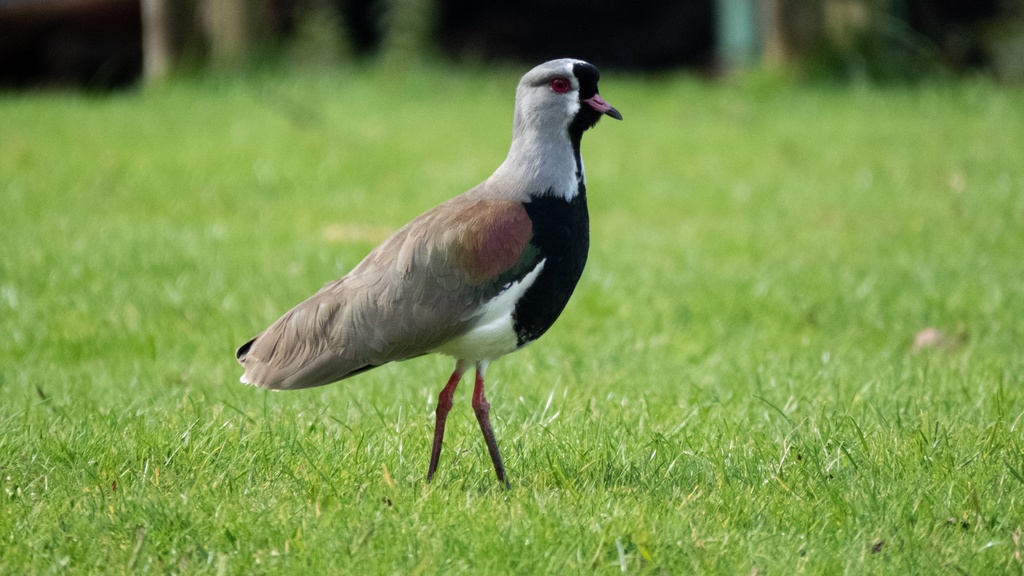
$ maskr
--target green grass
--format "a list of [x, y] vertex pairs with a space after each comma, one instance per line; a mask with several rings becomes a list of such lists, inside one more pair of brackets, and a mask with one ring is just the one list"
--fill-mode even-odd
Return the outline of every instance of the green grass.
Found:
[[[383, 237], [415, 215], [486, 177], [507, 151], [515, 73], [437, 72], [402, 78], [367, 72], [235, 82], [195, 81], [106, 98], [61, 94], [0, 94], [0, 573], [424, 573], [1021, 574], [1024, 491], [1024, 92], [975, 83], [888, 90], [703, 83], [679, 78], [641, 78], [606, 72], [601, 92], [626, 118], [603, 122], [584, 138], [594, 240], [588, 268], [564, 316], [540, 342], [491, 366], [488, 399], [513, 489], [499, 488], [470, 408], [468, 382], [457, 392], [438, 478], [425, 485], [435, 399], [451, 368], [449, 359], [430, 357], [382, 368], [328, 388], [275, 394], [240, 386], [232, 349], [327, 281], [343, 274]], [[953, 344], [912, 353], [913, 335], [929, 325], [948, 333]]]

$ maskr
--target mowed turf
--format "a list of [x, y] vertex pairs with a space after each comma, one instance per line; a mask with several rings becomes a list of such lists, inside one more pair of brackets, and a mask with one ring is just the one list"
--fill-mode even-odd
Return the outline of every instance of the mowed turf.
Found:
[[[457, 392], [437, 478], [425, 485], [435, 400], [452, 366], [447, 358], [427, 357], [378, 369], [330, 387], [274, 394], [240, 385], [233, 349], [325, 283], [342, 275], [388, 234], [422, 211], [480, 182], [501, 162], [508, 147], [515, 84], [523, 70], [483, 73], [439, 69], [400, 78], [374, 71], [240, 81], [189, 81], [107, 97], [54, 93], [0, 96], [0, 573], [158, 573], [422, 573], [1021, 574], [1024, 503], [1024, 92], [975, 82], [897, 89], [791, 87], [764, 78], [712, 84], [679, 77], [645, 78], [605, 70], [601, 94], [624, 114], [623, 123], [603, 121], [583, 139], [593, 231], [589, 265], [564, 315], [539, 342], [492, 365], [487, 397], [513, 489], [498, 485], [470, 406], [469, 381]], [[940, 335], [915, 353], [914, 336], [930, 327]]]

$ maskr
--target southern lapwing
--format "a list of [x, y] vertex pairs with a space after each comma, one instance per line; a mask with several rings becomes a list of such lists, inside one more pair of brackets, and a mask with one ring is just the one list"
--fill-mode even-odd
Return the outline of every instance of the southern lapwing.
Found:
[[489, 405], [484, 394], [484, 375], [489, 363], [532, 342], [548, 330], [565, 307], [581, 275], [588, 254], [589, 227], [584, 170], [580, 149], [582, 135], [604, 115], [621, 120], [621, 114], [598, 95], [599, 72], [591, 63], [562, 58], [539, 65], [522, 78], [517, 88], [511, 147], [505, 160], [485, 182], [415, 218], [374, 249], [347, 276], [328, 284], [237, 350], [236, 357], [244, 368], [242, 382], [269, 389], [297, 389], [329, 384], [385, 364], [437, 352], [455, 358], [454, 371], [437, 399], [435, 433], [426, 481], [431, 481], [438, 464], [447, 417], [457, 385], [468, 368], [475, 365], [476, 375], [472, 403], [500, 483], [509, 486], [489, 417]]

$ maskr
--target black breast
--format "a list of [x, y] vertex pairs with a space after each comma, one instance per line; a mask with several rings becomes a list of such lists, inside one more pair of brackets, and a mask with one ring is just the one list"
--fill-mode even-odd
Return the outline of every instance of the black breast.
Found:
[[524, 206], [532, 222], [533, 232], [531, 243], [538, 251], [538, 259], [544, 259], [544, 267], [534, 283], [517, 303], [515, 308], [514, 323], [519, 345], [524, 345], [540, 337], [556, 320], [566, 305], [583, 271], [587, 258], [589, 246], [589, 218], [584, 187], [580, 185], [579, 193], [571, 200], [549, 195], [537, 197]]

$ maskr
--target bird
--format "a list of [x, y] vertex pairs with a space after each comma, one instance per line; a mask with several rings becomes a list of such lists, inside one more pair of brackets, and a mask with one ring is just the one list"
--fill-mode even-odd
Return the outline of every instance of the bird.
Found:
[[241, 382], [273, 390], [301, 389], [334, 383], [388, 363], [435, 353], [454, 358], [455, 367], [437, 399], [433, 442], [427, 475], [430, 484], [438, 467], [448, 413], [458, 384], [470, 367], [476, 368], [472, 405], [500, 484], [510, 487], [490, 419], [484, 384], [485, 371], [492, 362], [535, 341], [548, 330], [563, 311], [583, 272], [589, 249], [589, 223], [584, 166], [580, 148], [582, 135], [605, 115], [621, 121], [623, 116], [598, 94], [599, 69], [583, 60], [564, 58], [541, 63], [522, 76], [516, 90], [511, 143], [508, 154], [492, 175], [475, 187], [419, 215], [382, 242], [346, 275], [329, 283], [236, 350], [236, 359], [244, 368]]

